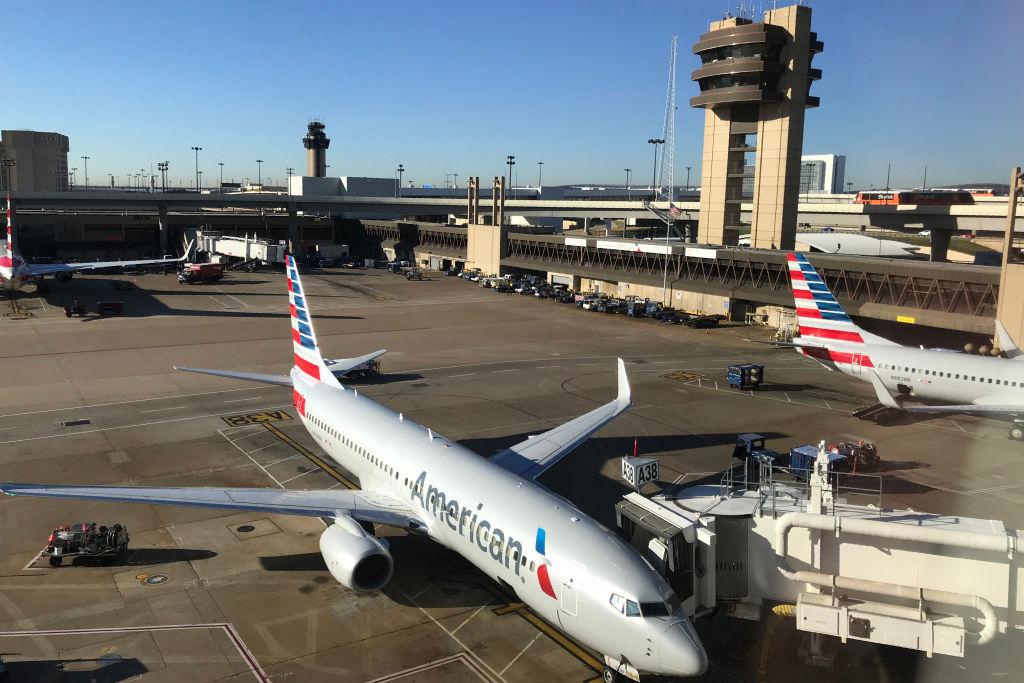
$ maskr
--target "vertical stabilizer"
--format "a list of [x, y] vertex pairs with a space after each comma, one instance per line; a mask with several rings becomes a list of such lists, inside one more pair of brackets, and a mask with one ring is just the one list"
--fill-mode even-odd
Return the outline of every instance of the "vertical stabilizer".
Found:
[[294, 366], [299, 371], [299, 375], [308, 383], [323, 382], [338, 387], [342, 386], [325, 365], [319, 349], [304, 288], [293, 255], [287, 255], [286, 260], [288, 282], [289, 300], [293, 345]]
[[895, 343], [866, 331], [856, 325], [836, 299], [824, 281], [802, 253], [789, 252], [786, 254], [792, 286], [800, 337], [805, 339], [810, 338], [823, 342], [842, 342], [848, 344], [870, 344], [896, 346]]

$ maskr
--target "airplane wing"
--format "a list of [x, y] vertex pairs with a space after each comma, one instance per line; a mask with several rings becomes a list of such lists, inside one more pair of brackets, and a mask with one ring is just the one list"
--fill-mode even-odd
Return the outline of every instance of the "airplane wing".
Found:
[[65, 272], [69, 273], [82, 271], [108, 268], [183, 263], [187, 258], [191, 250], [193, 242], [190, 242], [186, 248], [183, 256], [175, 259], [157, 259], [89, 262], [83, 263], [25, 264], [23, 272], [29, 276], [42, 276]]
[[335, 359], [333, 360], [325, 359], [324, 362], [333, 375], [339, 377], [363, 366], [367, 365], [372, 361], [386, 353], [387, 351], [383, 349], [354, 358]]
[[745, 341], [770, 345], [783, 348], [829, 348], [827, 344], [814, 342], [787, 342], [771, 340], [766, 340], [744, 339]]
[[181, 367], [175, 366], [172, 368], [176, 370], [242, 380], [259, 383], [283, 386], [292, 387], [293, 383], [291, 377], [286, 375], [275, 375], [256, 373], [236, 372], [203, 368]]
[[421, 529], [424, 525], [413, 509], [396, 499], [369, 491], [349, 490], [317, 490], [299, 491], [263, 488], [227, 488], [193, 487], [177, 488], [105, 486], [86, 486], [43, 484], [0, 483], [0, 491], [8, 495], [92, 500], [263, 512], [268, 513], [331, 518], [346, 515], [356, 520], [410, 529]]
[[964, 413], [987, 414], [1024, 414], [1024, 405], [1004, 404], [973, 404], [951, 405], [910, 405], [899, 403], [885, 387], [877, 373], [873, 370], [870, 375], [871, 382], [880, 403], [888, 407], [912, 413], [925, 414], [947, 414]]
[[614, 400], [570, 421], [541, 434], [532, 437], [498, 453], [490, 461], [526, 479], [534, 479], [574, 449], [593, 434], [631, 406], [631, 393], [623, 361], [618, 358], [618, 395]]

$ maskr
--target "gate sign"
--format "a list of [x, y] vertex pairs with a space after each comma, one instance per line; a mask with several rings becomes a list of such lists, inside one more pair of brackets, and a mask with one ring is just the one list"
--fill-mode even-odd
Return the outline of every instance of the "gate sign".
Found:
[[646, 483], [657, 481], [659, 478], [659, 460], [655, 458], [647, 458], [623, 457], [621, 460], [622, 476], [629, 484], [633, 489], [638, 490]]

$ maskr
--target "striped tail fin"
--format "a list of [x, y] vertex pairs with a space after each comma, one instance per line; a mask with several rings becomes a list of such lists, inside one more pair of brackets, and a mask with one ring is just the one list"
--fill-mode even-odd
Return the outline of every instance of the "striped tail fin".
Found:
[[787, 259], [795, 304], [800, 337], [828, 341], [843, 342], [849, 344], [873, 344], [894, 345], [894, 343], [870, 333], [857, 326], [838, 302], [824, 281], [802, 253], [787, 252]]
[[294, 369], [298, 370], [298, 376], [305, 380], [307, 384], [322, 382], [338, 387], [342, 386], [325, 365], [319, 349], [305, 293], [294, 258], [288, 254], [286, 262], [289, 296], [289, 303], [293, 343]]
[[4, 255], [0, 255], [0, 276], [6, 279], [13, 277], [14, 260], [13, 247], [13, 232], [12, 207], [9, 192], [6, 197], [6, 242]]

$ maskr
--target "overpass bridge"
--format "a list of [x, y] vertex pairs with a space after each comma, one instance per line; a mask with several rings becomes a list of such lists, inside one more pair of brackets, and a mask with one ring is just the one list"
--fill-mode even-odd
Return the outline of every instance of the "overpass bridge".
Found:
[[[782, 251], [691, 245], [656, 241], [546, 235], [509, 232], [500, 262], [503, 267], [576, 276], [595, 280], [661, 287], [667, 263], [667, 285], [672, 289], [705, 293], [746, 302], [793, 307], [786, 257]], [[807, 255], [848, 311], [854, 315], [886, 321], [901, 321], [980, 334], [992, 335], [999, 290], [999, 269], [987, 266], [817, 254]], [[419, 261], [431, 255], [465, 262], [468, 254], [468, 230], [463, 227], [384, 221], [362, 221], [366, 237], [400, 253], [410, 254]]]
[[[74, 191], [63, 192], [12, 193], [15, 210], [63, 212], [81, 210], [106, 210], [120, 212], [165, 214], [169, 211], [257, 211], [297, 216], [299, 212], [356, 218], [467, 215], [468, 203], [465, 198], [425, 197], [297, 196], [274, 193], [212, 194], [181, 192]], [[805, 197], [798, 204], [798, 224], [821, 226], [880, 228], [899, 230], [969, 231], [996, 234], [1004, 232], [1007, 212], [1006, 198], [979, 198], [975, 204], [947, 206], [923, 205], [886, 206], [855, 204], [849, 196]], [[633, 219], [654, 217], [646, 202], [579, 198], [545, 199], [505, 199], [505, 214], [533, 218]], [[678, 220], [695, 225], [699, 209], [698, 201], [679, 201], [674, 204], [682, 212]], [[749, 221], [753, 205], [745, 203], [741, 205], [743, 220]], [[1024, 203], [1017, 203], [1017, 216], [1024, 222]], [[654, 202], [653, 207], [666, 212], [667, 202]], [[491, 206], [481, 203], [481, 213], [489, 215]]]

